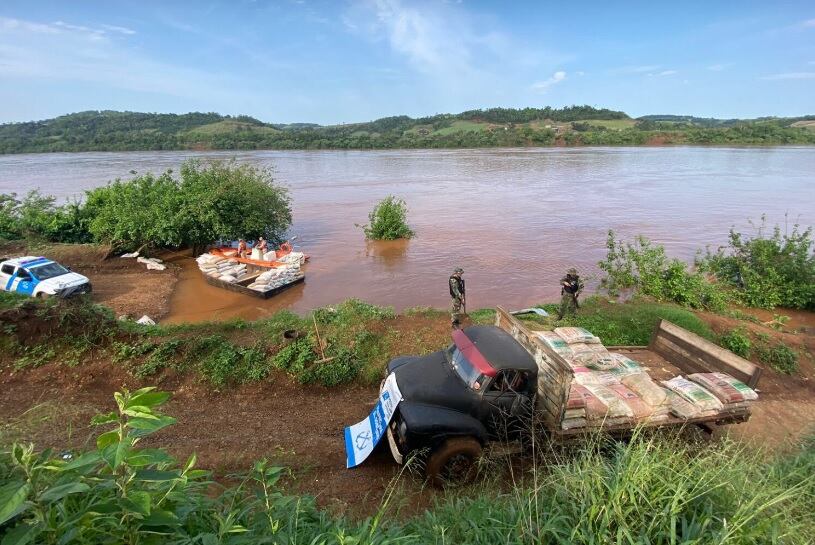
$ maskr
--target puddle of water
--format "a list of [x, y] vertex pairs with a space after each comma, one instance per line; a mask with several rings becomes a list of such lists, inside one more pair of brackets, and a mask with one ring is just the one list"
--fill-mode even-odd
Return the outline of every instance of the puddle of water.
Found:
[[[559, 279], [568, 267], [577, 266], [586, 277], [598, 273], [596, 262], [604, 257], [607, 230], [614, 229], [623, 239], [642, 234], [663, 245], [670, 255], [691, 260], [697, 249], [725, 243], [731, 225], [744, 232], [754, 232], [747, 221], [765, 215], [773, 223], [815, 223], [812, 181], [815, 170], [815, 147], [746, 148], [613, 148], [349, 151], [162, 152], [0, 155], [0, 192], [23, 192], [35, 187], [64, 199], [134, 170], [140, 173], [177, 169], [186, 157], [231, 158], [273, 169], [276, 179], [290, 188], [295, 222], [291, 230], [311, 259], [305, 270], [306, 282], [266, 301], [206, 285], [192, 260], [185, 259], [167, 322], [263, 317], [283, 307], [301, 312], [354, 297], [399, 309], [423, 305], [445, 308], [449, 303], [447, 279], [454, 267], [464, 267], [470, 309], [501, 304], [516, 308], [559, 298]], [[367, 243], [360, 228], [375, 202], [391, 193], [404, 198], [409, 205], [409, 221], [417, 236], [411, 241]]]

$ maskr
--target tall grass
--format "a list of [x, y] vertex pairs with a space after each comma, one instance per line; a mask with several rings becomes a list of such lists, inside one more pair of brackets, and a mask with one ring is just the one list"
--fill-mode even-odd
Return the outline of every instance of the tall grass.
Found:
[[[337, 518], [318, 508], [313, 498], [285, 495], [279, 483], [286, 470], [258, 461], [246, 474], [231, 476], [227, 484], [211, 482], [208, 472], [195, 469], [195, 456], [180, 464], [160, 448], [141, 448], [140, 439], [176, 422], [157, 411], [168, 395], [148, 389], [115, 394], [119, 411], [93, 418], [101, 429], [94, 449], [68, 459], [18, 444], [0, 452], [0, 543], [153, 545], [158, 543], [244, 545], [277, 544], [579, 544], [594, 545], [615, 543], [660, 545], [699, 544], [808, 544], [815, 533], [815, 443], [809, 442], [794, 454], [766, 461], [765, 454], [731, 442], [692, 444], [675, 435], [638, 434], [626, 444], [605, 441], [599, 436], [568, 450], [556, 450], [543, 442], [544, 452], [529, 469], [512, 473], [502, 461], [485, 464], [487, 477], [480, 485], [441, 497], [434, 507], [413, 518], [398, 520], [391, 511], [398, 489], [394, 480], [376, 513], [361, 521]], [[361, 477], [348, 480], [348, 486], [366, 487]]]

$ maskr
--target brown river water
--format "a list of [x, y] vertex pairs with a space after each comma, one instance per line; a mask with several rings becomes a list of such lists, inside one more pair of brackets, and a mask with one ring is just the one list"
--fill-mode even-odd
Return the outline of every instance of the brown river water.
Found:
[[[815, 147], [733, 148], [687, 147], [570, 148], [459, 150], [184, 152], [147, 152], [0, 155], [0, 193], [36, 189], [63, 199], [82, 195], [83, 190], [135, 172], [176, 170], [186, 157], [229, 158], [273, 168], [277, 181], [290, 187], [295, 221], [291, 230], [301, 250], [311, 255], [304, 283], [266, 301], [205, 285], [192, 260], [181, 260], [182, 276], [172, 299], [168, 322], [264, 317], [281, 308], [303, 311], [354, 297], [400, 309], [422, 305], [438, 307], [448, 306], [447, 279], [454, 266], [464, 267], [470, 309], [500, 304], [517, 308], [558, 298], [558, 281], [567, 267], [576, 266], [585, 275], [597, 277], [597, 261], [604, 257], [607, 229], [614, 229], [626, 238], [640, 233], [665, 246], [670, 255], [691, 260], [698, 249], [725, 243], [730, 227], [754, 234], [749, 220], [759, 221], [763, 213], [770, 223], [811, 225], [815, 224]], [[374, 203], [390, 193], [404, 198], [409, 206], [409, 221], [418, 236], [410, 241], [368, 243], [356, 224], [364, 224]]]

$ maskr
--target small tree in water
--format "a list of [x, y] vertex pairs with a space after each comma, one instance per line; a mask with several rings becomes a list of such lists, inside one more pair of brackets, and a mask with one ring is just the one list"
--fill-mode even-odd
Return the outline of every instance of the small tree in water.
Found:
[[404, 200], [391, 195], [379, 202], [369, 214], [369, 224], [362, 226], [367, 239], [378, 240], [391, 240], [412, 238], [414, 233], [407, 224], [407, 206]]

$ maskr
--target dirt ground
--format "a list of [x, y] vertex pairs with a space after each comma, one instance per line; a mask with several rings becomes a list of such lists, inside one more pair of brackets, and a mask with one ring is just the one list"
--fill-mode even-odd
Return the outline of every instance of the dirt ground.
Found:
[[[163, 410], [179, 421], [150, 439], [150, 445], [165, 447], [180, 459], [197, 453], [200, 467], [212, 469], [219, 478], [247, 470], [256, 459], [266, 458], [292, 469], [290, 491], [312, 494], [332, 512], [357, 516], [375, 512], [400, 472], [384, 447], [357, 469], [345, 469], [343, 428], [366, 417], [378, 395], [376, 386], [326, 388], [300, 385], [276, 372], [265, 382], [217, 391], [188, 376], [165, 375], [156, 386], [174, 394]], [[76, 448], [87, 445], [98, 432], [86, 424], [94, 414], [115, 409], [111, 393], [124, 387], [133, 389], [144, 385], [108, 359], [96, 359], [76, 368], [52, 364], [22, 372], [0, 371], [0, 440], [20, 439], [35, 442], [39, 447]], [[815, 367], [807, 357], [801, 359], [801, 372], [793, 377], [779, 375], [767, 368], [759, 386], [761, 397], [749, 422], [720, 428], [715, 435], [727, 435], [769, 450], [786, 450], [815, 429]], [[428, 489], [419, 478], [405, 474], [398, 482], [399, 511], [405, 515], [428, 506], [443, 493]], [[676, 375], [676, 369], [655, 354], [643, 350], [632, 352], [630, 356], [642, 362], [657, 379]], [[770, 332], [782, 338], [788, 334], [811, 347], [810, 335]], [[706, 317], [716, 327], [729, 327], [728, 318]], [[443, 317], [438, 327], [447, 327]]]
[[172, 263], [181, 258], [182, 254], [166, 253], [155, 256], [167, 261], [168, 267], [165, 271], [148, 270], [134, 259], [126, 259], [115, 257], [105, 259], [107, 248], [95, 245], [70, 245], [50, 244], [46, 247], [27, 248], [22, 245], [7, 245], [0, 247], [0, 255], [42, 255], [55, 260], [90, 279], [93, 287], [92, 297], [94, 301], [110, 307], [118, 317], [124, 315], [137, 319], [146, 314], [156, 320], [168, 314], [170, 297], [178, 279], [178, 267]]
[[[94, 414], [115, 410], [112, 393], [124, 387], [135, 389], [149, 383], [174, 394], [163, 410], [179, 422], [150, 439], [150, 445], [165, 447], [180, 459], [196, 453], [199, 467], [212, 469], [219, 478], [247, 470], [255, 460], [265, 458], [291, 468], [290, 491], [315, 495], [320, 504], [339, 514], [366, 515], [376, 510], [399, 475], [399, 470], [386, 448], [379, 448], [368, 461], [352, 471], [345, 468], [343, 428], [366, 417], [378, 395], [376, 386], [325, 388], [299, 385], [276, 371], [264, 382], [217, 391], [189, 376], [166, 375], [143, 383], [106, 357], [97, 357], [76, 368], [53, 364], [21, 372], [0, 368], [0, 443], [16, 439], [35, 442], [40, 448], [80, 448], [89, 444], [98, 432], [87, 425]], [[699, 315], [718, 333], [739, 327], [767, 335], [800, 351], [799, 373], [786, 377], [766, 368], [759, 385], [761, 397], [748, 423], [728, 426], [716, 432], [772, 450], [785, 449], [815, 430], [815, 320], [815, 313], [792, 313], [780, 332], [766, 325], [709, 314]], [[148, 271], [132, 259], [102, 259], [105, 251], [94, 245], [63, 252], [57, 245], [46, 254], [92, 279], [94, 287], [93, 298], [121, 315], [164, 317], [179, 271], [172, 263], [183, 256], [171, 254], [162, 256], [170, 265], [165, 272]], [[445, 316], [434, 318], [412, 316], [399, 318], [398, 327], [411, 346], [441, 347], [450, 330]], [[406, 474], [398, 479], [400, 512], [409, 513], [428, 506], [443, 494], [426, 488], [420, 479]], [[675, 371], [656, 354], [642, 351], [631, 354], [658, 376]], [[755, 314], [763, 323], [773, 320], [772, 312]]]

